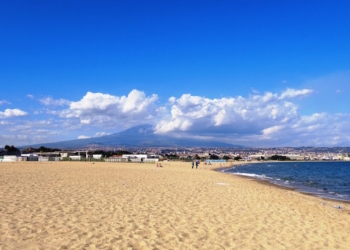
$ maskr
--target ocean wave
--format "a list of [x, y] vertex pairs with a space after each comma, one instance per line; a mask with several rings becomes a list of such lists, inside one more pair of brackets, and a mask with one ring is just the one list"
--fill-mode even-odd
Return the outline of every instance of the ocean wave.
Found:
[[298, 163], [298, 168], [295, 168], [295, 163], [280, 163], [276, 164], [272, 163], [256, 164], [249, 164], [240, 166], [235, 169], [228, 170], [227, 173], [249, 177], [262, 180], [266, 180], [279, 186], [292, 187], [299, 191], [313, 194], [317, 196], [350, 201], [350, 174], [349, 170], [350, 166], [350, 162], [328, 163], [330, 162], [312, 163], [307, 162], [303, 163]]
[[234, 175], [238, 175], [250, 177], [254, 178], [265, 179], [274, 179], [265, 175], [261, 175], [248, 173], [244, 173], [236, 172], [238, 173], [233, 173]]

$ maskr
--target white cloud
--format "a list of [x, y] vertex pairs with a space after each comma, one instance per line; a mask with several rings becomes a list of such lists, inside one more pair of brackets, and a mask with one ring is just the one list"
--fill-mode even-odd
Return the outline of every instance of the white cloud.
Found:
[[2, 124], [0, 136], [0, 142], [6, 144], [19, 146], [37, 144], [37, 143], [48, 142], [60, 141], [69, 139], [65, 133], [69, 130], [61, 128], [62, 127], [59, 121], [53, 121], [49, 119], [45, 120], [30, 120], [22, 119], [11, 122], [0, 123]]
[[4, 112], [0, 111], [0, 118], [9, 118], [14, 117], [27, 116], [28, 114], [28, 113], [19, 109], [5, 109], [5, 111]]
[[79, 138], [77, 139], [86, 139], [91, 138], [89, 136], [81, 135], [77, 137]]
[[155, 103], [159, 97], [155, 94], [147, 97], [144, 92], [137, 90], [133, 90], [126, 96], [116, 96], [108, 94], [88, 92], [80, 101], [74, 102], [71, 103], [69, 109], [65, 110], [60, 113], [61, 117], [70, 118], [79, 120], [81, 124], [100, 126], [130, 126], [142, 123], [153, 123], [161, 109], [158, 109]]
[[314, 91], [311, 89], [304, 89], [300, 90], [292, 89], [289, 88], [281, 94], [279, 98], [283, 100], [283, 99], [299, 97], [304, 96], [310, 95]]
[[334, 114], [320, 113], [316, 113], [309, 116], [302, 116], [296, 121], [288, 126], [279, 133], [279, 140], [285, 144], [291, 144], [292, 140], [297, 140], [298, 145], [328, 146], [339, 145], [344, 146], [348, 146], [350, 141], [350, 114]]
[[30, 99], [34, 99], [35, 98], [34, 95], [30, 94], [25, 95]]
[[50, 106], [69, 106], [71, 103], [72, 102], [65, 99], [54, 99], [51, 97], [44, 97], [46, 98], [39, 99], [39, 102], [43, 104], [43, 105]]
[[348, 146], [350, 141], [350, 114], [338, 114], [316, 113], [309, 115], [301, 115], [298, 111], [298, 106], [291, 101], [284, 100], [309, 95], [313, 90], [302, 90], [288, 89], [280, 94], [268, 92], [260, 95], [253, 95], [246, 98], [240, 96], [228, 98], [213, 99], [185, 94], [178, 98], [169, 99], [171, 102], [171, 114], [169, 117], [159, 120], [155, 127], [156, 133], [163, 134], [167, 133], [190, 137], [197, 136], [210, 136], [225, 142], [255, 146], [269, 146], [273, 145], [278, 146], [328, 146], [339, 145]]
[[11, 104], [11, 103], [5, 100], [0, 100], [0, 105], [4, 105], [7, 104], [7, 105]]
[[[240, 134], [260, 134], [263, 130], [277, 125], [286, 123], [298, 118], [297, 106], [280, 98], [278, 94], [268, 92], [262, 95], [253, 95], [246, 98], [240, 96], [227, 98], [213, 99], [185, 94], [178, 99], [172, 98], [168, 100], [172, 102], [171, 111], [171, 116], [167, 118], [160, 120], [155, 127], [157, 133], [181, 132], [225, 134], [223, 133]], [[289, 90], [288, 94], [290, 98], [302, 95], [296, 90]], [[305, 93], [303, 90], [301, 93]]]
[[110, 133], [104, 132], [97, 132], [94, 137], [100, 137], [110, 135]]
[[[108, 135], [106, 131], [117, 132], [129, 127], [146, 123], [155, 125], [155, 131], [159, 134], [166, 134], [181, 137], [203, 139], [215, 139], [225, 142], [250, 146], [326, 146], [339, 145], [348, 146], [350, 141], [350, 114], [329, 114], [321, 110], [310, 115], [302, 115], [294, 101], [297, 98], [307, 96], [315, 92], [311, 89], [287, 89], [279, 93], [269, 92], [261, 93], [255, 92], [247, 96], [235, 96], [223, 98], [209, 98], [187, 94], [177, 97], [170, 97], [167, 104], [157, 104], [158, 96], [155, 94], [147, 96], [143, 91], [133, 90], [127, 95], [119, 96], [103, 93], [95, 93], [89, 92], [78, 101], [70, 103], [68, 107], [61, 106], [69, 103], [64, 99], [41, 99], [41, 103], [51, 106], [34, 111], [41, 116], [46, 114], [50, 119], [39, 121], [30, 121], [23, 119], [16, 119], [15, 123], [10, 120], [0, 120], [1, 132], [3, 141], [17, 145], [26, 145], [43, 142], [59, 141], [73, 138], [90, 138]], [[8, 118], [29, 115], [20, 109], [7, 109], [0, 113], [0, 118]], [[82, 135], [78, 136], [82, 131], [89, 131]]]
[[8, 130], [12, 132], [16, 132], [24, 134], [31, 133], [36, 133], [33, 131], [39, 131], [39, 129], [42, 133], [43, 128], [51, 128], [55, 127], [50, 120], [42, 120], [38, 121], [26, 121], [22, 123], [17, 123], [16, 125], [12, 125]]
[[176, 99], [175, 97], [170, 97], [168, 100], [170, 101], [168, 102], [172, 104], [175, 103]]
[[284, 126], [279, 125], [275, 125], [275, 126], [270, 127], [263, 130], [262, 131], [263, 135], [266, 136], [271, 136], [271, 135], [276, 133], [282, 129], [283, 129]]

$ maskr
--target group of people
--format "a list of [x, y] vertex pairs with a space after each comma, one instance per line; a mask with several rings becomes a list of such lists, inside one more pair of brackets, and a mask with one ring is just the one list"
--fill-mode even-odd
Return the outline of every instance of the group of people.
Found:
[[196, 162], [192, 161], [192, 170], [194, 167], [194, 165], [196, 165], [196, 169], [198, 169], [199, 161], [198, 160], [194, 161]]

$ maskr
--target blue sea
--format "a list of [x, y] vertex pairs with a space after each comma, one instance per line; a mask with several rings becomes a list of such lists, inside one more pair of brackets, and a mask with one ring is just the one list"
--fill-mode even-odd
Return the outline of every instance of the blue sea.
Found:
[[275, 184], [286, 187], [295, 188], [299, 191], [322, 197], [339, 200], [350, 201], [350, 162], [279, 162], [273, 163], [269, 162], [267, 163], [247, 164], [233, 167], [222, 171], [237, 175], [241, 175], [268, 181]]

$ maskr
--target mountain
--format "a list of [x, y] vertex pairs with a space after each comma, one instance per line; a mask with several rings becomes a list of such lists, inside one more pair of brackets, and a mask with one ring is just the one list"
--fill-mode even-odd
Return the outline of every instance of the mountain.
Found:
[[[168, 135], [154, 134], [154, 128], [150, 125], [142, 125], [127, 129], [121, 132], [105, 136], [92, 138], [71, 140], [51, 143], [43, 143], [29, 146], [36, 148], [42, 146], [50, 148], [75, 149], [76, 148], [90, 148], [113, 147], [227, 147], [243, 147], [239, 145], [234, 145], [213, 140], [203, 140], [190, 138], [176, 137], [170, 136]], [[28, 146], [22, 146], [21, 148], [30, 147]]]

